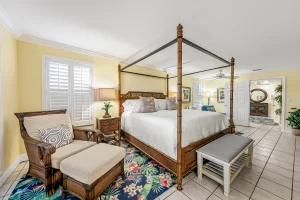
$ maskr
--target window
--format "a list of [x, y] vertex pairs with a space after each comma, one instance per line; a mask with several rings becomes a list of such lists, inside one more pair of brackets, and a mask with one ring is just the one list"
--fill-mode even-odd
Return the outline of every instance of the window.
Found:
[[43, 109], [46, 110], [67, 109], [68, 114], [69, 114], [74, 125], [83, 125], [92, 124], [92, 120], [93, 86], [93, 64], [91, 63], [84, 62], [50, 56], [43, 56]]
[[203, 103], [203, 85], [197, 82], [194, 82], [193, 89], [193, 107], [198, 108], [196, 109], [200, 109], [202, 107]]

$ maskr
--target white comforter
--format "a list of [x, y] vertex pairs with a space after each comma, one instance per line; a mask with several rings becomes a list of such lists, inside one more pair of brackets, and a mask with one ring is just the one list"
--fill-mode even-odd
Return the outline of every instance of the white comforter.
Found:
[[[122, 114], [121, 125], [122, 130], [132, 135], [147, 144], [175, 159], [177, 158], [177, 111], [159, 110], [158, 112], [150, 113], [141, 113], [125, 112]], [[225, 115], [219, 113], [213, 112], [194, 110], [183, 110], [182, 129], [182, 147], [185, 147], [194, 142], [195, 142], [226, 129], [230, 125]]]

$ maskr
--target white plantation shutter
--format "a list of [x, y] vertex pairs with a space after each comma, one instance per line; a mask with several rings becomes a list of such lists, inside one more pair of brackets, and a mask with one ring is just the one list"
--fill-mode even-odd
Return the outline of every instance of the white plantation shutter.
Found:
[[194, 82], [193, 89], [193, 107], [198, 108], [196, 109], [200, 109], [202, 107], [203, 103], [203, 85], [197, 82]]
[[73, 61], [68, 59], [60, 58], [49, 56], [43, 56], [43, 106], [45, 110], [67, 109], [68, 114], [69, 114], [74, 125], [86, 125], [92, 123], [92, 114], [93, 92], [92, 86], [93, 84], [93, 64], [84, 62]]
[[75, 64], [73, 68], [73, 87], [74, 91], [73, 106], [73, 123], [77, 125], [79, 125], [88, 124], [91, 120], [91, 111], [92, 113], [91, 107], [93, 99], [92, 98], [91, 77], [91, 71], [90, 66], [83, 64], [79, 63], [75, 63]]
[[70, 89], [69, 80], [69, 69], [70, 63], [67, 61], [60, 60], [53, 58], [46, 58], [45, 62], [46, 62], [47, 69], [46, 84], [46, 105], [47, 110], [65, 109], [70, 110], [70, 102], [69, 93]]

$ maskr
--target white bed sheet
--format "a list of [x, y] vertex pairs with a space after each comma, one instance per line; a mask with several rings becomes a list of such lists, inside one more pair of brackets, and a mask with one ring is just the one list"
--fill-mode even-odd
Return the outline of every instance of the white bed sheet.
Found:
[[[122, 114], [121, 125], [121, 129], [147, 144], [164, 153], [174, 159], [177, 159], [177, 110], [161, 110], [151, 113], [135, 113], [126, 111]], [[182, 121], [182, 147], [185, 147], [192, 143], [219, 132], [229, 127], [228, 119], [222, 113], [194, 110], [188, 110], [184, 109], [182, 113], [183, 118]]]

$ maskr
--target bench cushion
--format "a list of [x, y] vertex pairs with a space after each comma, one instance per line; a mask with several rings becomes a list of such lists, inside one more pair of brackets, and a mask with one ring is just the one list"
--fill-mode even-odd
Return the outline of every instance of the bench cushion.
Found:
[[243, 150], [253, 141], [252, 139], [241, 136], [239, 136], [231, 134], [227, 134], [223, 136], [204, 146], [197, 150], [197, 152], [200, 152], [215, 158], [224, 162], [229, 163]]
[[62, 173], [71, 177], [76, 180], [89, 185], [93, 183], [117, 164], [125, 157], [126, 152], [124, 148], [116, 146], [100, 143], [79, 153], [64, 160], [61, 163], [60, 169]]
[[95, 145], [96, 145], [96, 142], [87, 141], [75, 140], [73, 142], [69, 144], [59, 148], [57, 148], [55, 153], [51, 155], [51, 165], [53, 168], [60, 169], [60, 165], [63, 160], [82, 151]]

